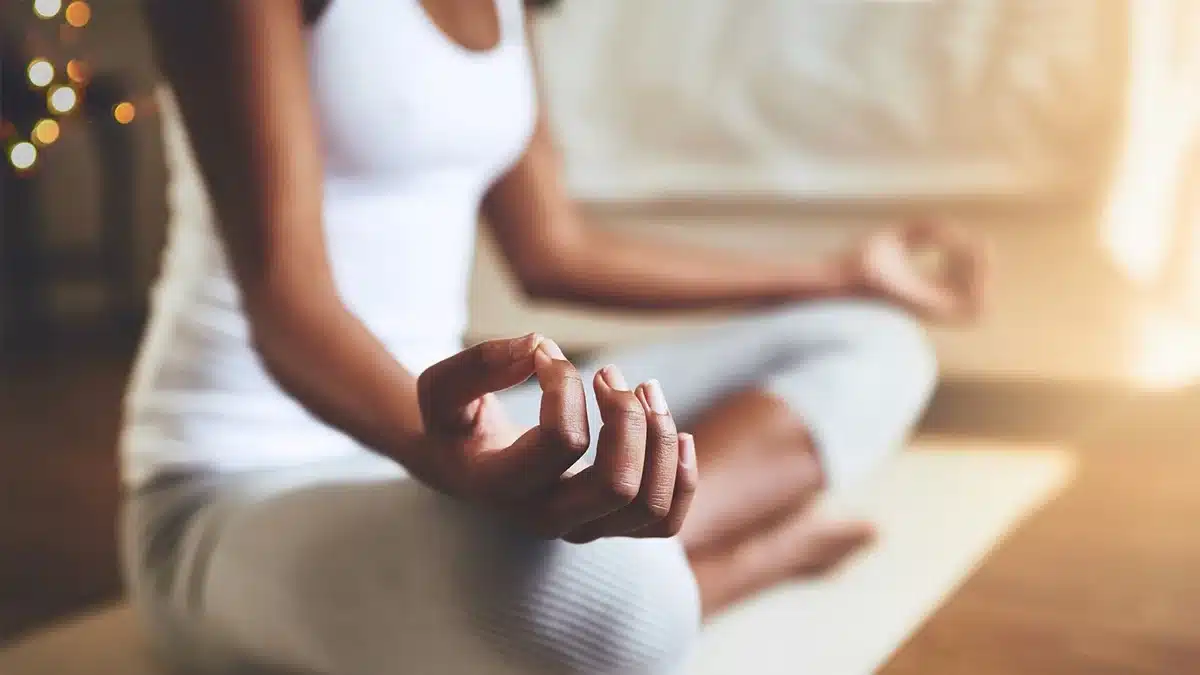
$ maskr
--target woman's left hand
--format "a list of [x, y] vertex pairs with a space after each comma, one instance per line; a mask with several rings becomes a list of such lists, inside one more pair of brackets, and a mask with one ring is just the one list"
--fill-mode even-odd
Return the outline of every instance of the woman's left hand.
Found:
[[[948, 226], [921, 222], [875, 232], [858, 244], [842, 261], [851, 289], [855, 292], [892, 301], [926, 318], [938, 320], [972, 320], [982, 312], [986, 300], [990, 259], [989, 248], [986, 243]], [[925, 251], [937, 255], [936, 269], [928, 271], [921, 269], [917, 256]]]

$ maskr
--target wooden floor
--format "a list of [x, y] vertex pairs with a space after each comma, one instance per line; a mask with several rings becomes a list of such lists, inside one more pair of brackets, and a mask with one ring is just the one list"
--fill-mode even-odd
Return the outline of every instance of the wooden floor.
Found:
[[[1079, 476], [1063, 495], [1010, 537], [957, 595], [894, 658], [884, 675], [1139, 675], [1182, 675], [1200, 670], [1200, 444], [1199, 397], [1178, 396], [1155, 400], [1121, 397], [1052, 396], [1042, 402], [1014, 391], [980, 395], [950, 386], [938, 398], [928, 424], [941, 431], [1052, 436], [1074, 442], [1082, 455]], [[117, 487], [114, 445], [120, 396], [129, 359], [121, 353], [100, 356], [56, 356], [0, 372], [0, 642], [87, 605], [115, 597], [119, 591], [113, 542]]]

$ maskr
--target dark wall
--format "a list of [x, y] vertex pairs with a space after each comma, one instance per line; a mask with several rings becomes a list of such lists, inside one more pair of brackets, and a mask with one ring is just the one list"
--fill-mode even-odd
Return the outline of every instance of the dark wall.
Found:
[[[47, 20], [34, 15], [32, 2], [0, 3], [0, 43], [3, 47], [3, 81], [0, 86], [3, 102], [3, 226], [0, 230], [0, 258], [4, 287], [0, 333], [5, 345], [40, 345], [57, 336], [97, 328], [125, 330], [137, 322], [161, 242], [166, 215], [161, 139], [152, 96], [157, 79], [137, 0], [92, 0], [90, 21], [78, 29], [67, 24], [63, 12]], [[78, 85], [81, 101], [71, 113], [54, 116], [46, 104], [46, 90], [31, 85], [25, 72], [32, 58], [47, 58], [56, 68], [55, 84], [69, 84], [66, 65], [72, 58], [84, 64], [88, 79]], [[28, 172], [17, 172], [8, 161], [8, 149], [16, 142], [29, 139], [34, 123], [51, 116], [61, 124], [58, 140], [40, 149], [36, 164]], [[112, 107], [123, 100], [135, 104], [135, 119], [126, 126], [116, 123]]]

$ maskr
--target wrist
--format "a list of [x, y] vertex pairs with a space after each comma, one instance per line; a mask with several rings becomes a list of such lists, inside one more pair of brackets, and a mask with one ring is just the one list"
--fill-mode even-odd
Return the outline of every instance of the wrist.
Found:
[[789, 288], [791, 299], [809, 299], [847, 297], [863, 295], [865, 290], [858, 276], [854, 272], [851, 266], [840, 258], [834, 258], [798, 266], [792, 266], [790, 273]]
[[421, 448], [427, 446], [424, 424], [416, 388], [416, 379], [406, 383], [401, 394], [385, 408], [391, 411], [387, 414], [387, 430], [386, 437], [377, 450], [394, 461], [406, 466], [419, 458]]

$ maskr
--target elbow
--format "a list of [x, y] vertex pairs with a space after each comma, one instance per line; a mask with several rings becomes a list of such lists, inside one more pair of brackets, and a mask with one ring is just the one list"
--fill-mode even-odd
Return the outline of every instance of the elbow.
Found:
[[573, 286], [571, 277], [563, 271], [557, 263], [537, 261], [519, 265], [515, 271], [516, 283], [521, 294], [525, 299], [538, 302], [551, 302], [571, 299], [574, 295], [572, 291]]
[[521, 276], [517, 278], [519, 291], [525, 299], [536, 302], [549, 302], [562, 299], [563, 289], [551, 279], [540, 276]]

